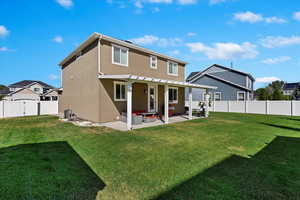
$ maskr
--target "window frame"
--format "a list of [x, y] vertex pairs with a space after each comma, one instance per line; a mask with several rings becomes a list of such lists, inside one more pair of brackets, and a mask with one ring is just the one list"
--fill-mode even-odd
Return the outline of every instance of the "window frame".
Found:
[[172, 102], [168, 96], [169, 100], [169, 103], [174, 104], [178, 104], [178, 87], [169, 87], [168, 89], [169, 91], [168, 92], [170, 96], [170, 90], [176, 90], [176, 100], [173, 101]]
[[[114, 101], [127, 101], [127, 89], [126, 85], [127, 86], [126, 82], [116, 81], [114, 81]], [[121, 98], [122, 94], [121, 96], [121, 93], [120, 94], [120, 99], [115, 98], [117, 97], [117, 93], [116, 88], [117, 85], [121, 85], [120, 86], [124, 85], [125, 87], [125, 98]], [[121, 92], [121, 87], [120, 88], [120, 92]]]
[[[171, 61], [167, 61], [167, 74], [173, 76], [178, 76], [179, 72], [178, 71], [179, 71], [179, 67], [178, 63]], [[177, 65], [177, 70], [176, 69], [177, 73], [170, 73], [169, 68], [169, 64], [171, 63]]]
[[[242, 91], [238, 91], [237, 94], [237, 101], [246, 101], [246, 92]], [[244, 100], [239, 100], [239, 94], [244, 94]]]
[[[214, 101], [218, 101], [222, 101], [222, 92], [215, 92], [214, 95]], [[218, 97], [220, 97], [219, 100], [216, 99], [216, 94], [217, 94], [221, 95]]]
[[[158, 64], [158, 60], [157, 56], [150, 55], [150, 68], [153, 69], [157, 69]], [[156, 58], [155, 67], [152, 66], [153, 62], [152, 58]]]
[[41, 92], [40, 88], [36, 87], [33, 89], [34, 92], [39, 93]]
[[[128, 67], [129, 59], [129, 49], [125, 47], [120, 46], [113, 44], [112, 45], [112, 64], [118, 65], [121, 66]], [[120, 63], [114, 61], [114, 48], [119, 48], [120, 50]], [[121, 56], [122, 50], [126, 50], [127, 54], [126, 56], [127, 62], [126, 64], [122, 64], [121, 61]]]

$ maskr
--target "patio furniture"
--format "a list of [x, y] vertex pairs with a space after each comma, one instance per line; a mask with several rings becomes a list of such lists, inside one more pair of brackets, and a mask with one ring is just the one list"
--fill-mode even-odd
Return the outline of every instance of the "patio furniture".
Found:
[[[135, 125], [142, 124], [143, 120], [143, 116], [142, 115], [132, 114], [132, 125]], [[121, 117], [121, 121], [126, 123], [127, 121], [127, 114], [126, 112], [122, 112]]]
[[155, 112], [143, 112], [145, 113], [140, 113], [143, 117], [143, 122], [147, 123], [156, 121], [157, 119], [158, 114]]

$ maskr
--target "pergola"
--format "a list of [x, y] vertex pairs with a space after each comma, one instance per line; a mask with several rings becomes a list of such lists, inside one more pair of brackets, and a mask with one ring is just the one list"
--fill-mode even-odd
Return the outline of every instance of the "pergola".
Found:
[[[166, 124], [168, 124], [169, 118], [168, 111], [169, 113], [169, 86], [173, 86], [189, 88], [189, 119], [192, 119], [192, 88], [209, 89], [216, 89], [216, 87], [205, 85], [193, 84], [186, 82], [184, 82], [169, 80], [155, 78], [126, 74], [124, 75], [98, 75], [99, 80], [100, 79], [106, 79], [121, 80], [126, 82], [127, 88], [127, 129], [130, 130], [132, 129], [132, 84], [135, 83], [154, 83], [162, 85], [164, 85], [164, 117], [165, 115], [164, 122]], [[208, 101], [207, 97], [205, 101]]]

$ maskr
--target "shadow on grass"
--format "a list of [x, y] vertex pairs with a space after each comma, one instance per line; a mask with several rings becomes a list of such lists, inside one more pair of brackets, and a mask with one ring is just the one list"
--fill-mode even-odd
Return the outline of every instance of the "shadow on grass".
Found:
[[96, 175], [67, 142], [51, 142], [49, 143], [26, 144], [0, 149], [0, 198], [3, 199], [17, 200], [22, 199], [42, 199], [44, 200], [51, 199], [70, 200], [68, 199], [76, 200], [89, 199], [93, 200], [96, 198], [97, 192], [105, 187], [104, 182]]
[[291, 127], [287, 126], [274, 124], [268, 123], [261, 123], [261, 124], [277, 128], [289, 130], [295, 131], [299, 131], [300, 133], [300, 128]]
[[271, 199], [275, 200], [290, 199], [300, 199], [300, 138], [277, 137], [261, 151], [249, 159], [234, 155], [226, 159], [212, 167], [184, 182], [176, 186], [170, 190], [154, 198], [157, 200], [179, 200], [218, 199]]

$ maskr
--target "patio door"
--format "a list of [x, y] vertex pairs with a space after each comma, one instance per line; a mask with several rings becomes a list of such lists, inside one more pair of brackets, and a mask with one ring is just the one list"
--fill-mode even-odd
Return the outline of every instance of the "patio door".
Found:
[[157, 86], [155, 85], [148, 85], [148, 112], [157, 112]]

